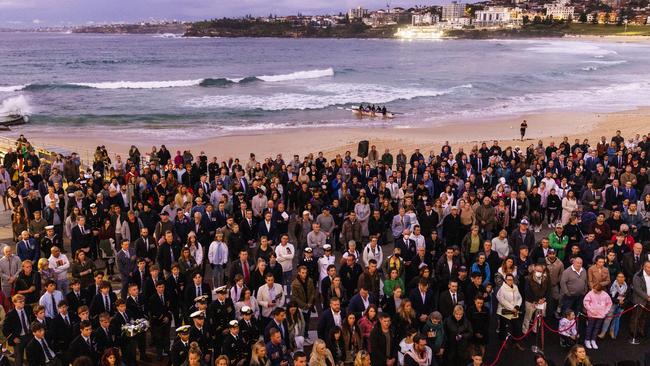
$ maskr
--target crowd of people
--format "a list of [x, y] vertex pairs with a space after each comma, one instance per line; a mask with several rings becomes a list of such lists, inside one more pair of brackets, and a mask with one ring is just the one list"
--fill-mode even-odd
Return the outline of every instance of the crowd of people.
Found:
[[[540, 325], [540, 319], [558, 319], [562, 346], [567, 348], [566, 366], [591, 365], [586, 350], [597, 349], [602, 338], [645, 337], [647, 314], [640, 305], [632, 311], [629, 329], [622, 329], [619, 314], [633, 304], [650, 306], [650, 190], [648, 171], [650, 138], [638, 135], [625, 141], [619, 132], [592, 145], [588, 140], [502, 148], [497, 141], [467, 150], [447, 144], [425, 156], [419, 151], [380, 154], [373, 145], [366, 157], [310, 155], [285, 161], [282, 155], [260, 161], [252, 153], [248, 160], [208, 158], [202, 151], [197, 157], [188, 150], [173, 155], [164, 145], [143, 155], [133, 146], [126, 159], [98, 147], [94, 161], [84, 166], [77, 156], [38, 158], [21, 135], [18, 151], [7, 151], [0, 167], [0, 192], [11, 215], [15, 245], [2, 245], [0, 263], [2, 333], [17, 365], [134, 365], [149, 360], [146, 349], [155, 349], [155, 357], [172, 365], [337, 366], [342, 365], [367, 366], [484, 365], [487, 345], [495, 335], [516, 353], [524, 349], [517, 338]], [[128, 325], [145, 318], [145, 331], [128, 332]], [[576, 317], [586, 313], [586, 329], [578, 328]], [[551, 364], [541, 353], [533, 361], [540, 366]], [[0, 353], [0, 365], [9, 364], [10, 351]], [[498, 325], [494, 335], [490, 323]]]

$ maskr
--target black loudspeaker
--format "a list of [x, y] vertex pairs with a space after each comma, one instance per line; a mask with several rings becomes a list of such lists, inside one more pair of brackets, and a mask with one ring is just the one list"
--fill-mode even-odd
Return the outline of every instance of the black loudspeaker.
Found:
[[363, 140], [359, 142], [358, 147], [358, 151], [357, 156], [362, 158], [366, 158], [368, 156], [369, 146], [369, 141], [365, 140]]

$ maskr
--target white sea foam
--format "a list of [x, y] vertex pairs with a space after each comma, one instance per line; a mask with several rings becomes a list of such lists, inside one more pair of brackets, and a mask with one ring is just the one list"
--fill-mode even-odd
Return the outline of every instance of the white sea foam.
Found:
[[[304, 79], [310, 79], [334, 76], [334, 68], [328, 68], [326, 69], [319, 69], [303, 71], [299, 71], [286, 74], [266, 75], [250, 77], [228, 78], [215, 78], [157, 81], [123, 81], [91, 82], [79, 82], [59, 84], [51, 84], [52, 87], [70, 85], [89, 88], [115, 90], [116, 89], [154, 89], [184, 87], [192, 87], [201, 85], [204, 81], [209, 80], [223, 79], [233, 83], [238, 83], [244, 80], [254, 78], [267, 82], [285, 82]], [[0, 87], [0, 92], [9, 92], [18, 91], [30, 86], [28, 85], [20, 85], [16, 86], [6, 86]], [[49, 85], [47, 84], [33, 84], [36, 85]]]
[[122, 81], [108, 82], [86, 83], [69, 83], [72, 85], [100, 89], [153, 89], [177, 87], [185, 87], [198, 86], [203, 79], [197, 79], [193, 80], [184, 80], [162, 81]]
[[25, 85], [15, 85], [13, 86], [0, 86], [0, 92], [13, 92], [21, 90], [27, 86]]
[[278, 93], [270, 95], [221, 95], [207, 96], [189, 99], [182, 104], [186, 107], [195, 108], [220, 108], [240, 110], [252, 110], [256, 109], [270, 111], [320, 109], [340, 105], [356, 104], [361, 102], [386, 103], [398, 100], [408, 100], [421, 97], [434, 97], [452, 93], [458, 90], [473, 87], [468, 84], [444, 90], [391, 87], [374, 84], [326, 84], [308, 86], [305, 93]]
[[626, 83], [618, 83], [581, 89], [567, 89], [542, 93], [529, 93], [522, 96], [507, 98], [506, 102], [500, 102], [484, 109], [468, 111], [462, 114], [477, 115], [506, 115], [552, 109], [556, 110], [565, 109], [574, 110], [579, 107], [595, 111], [615, 111], [628, 109], [647, 104], [647, 95], [644, 91], [650, 89], [650, 79], [643, 79], [634, 82]]
[[581, 55], [593, 55], [594, 57], [601, 56], [603, 57], [609, 54], [617, 54], [616, 51], [606, 49], [597, 45], [591, 43], [579, 42], [553, 41], [549, 42], [544, 42], [524, 49], [527, 51], [546, 54], [558, 54]]
[[300, 71], [287, 74], [273, 75], [267, 75], [257, 76], [258, 79], [269, 82], [276, 82], [296, 80], [305, 79], [311, 79], [325, 77], [334, 76], [334, 68], [328, 68], [326, 69], [320, 69], [305, 71]]
[[0, 115], [17, 114], [28, 114], [32, 113], [32, 108], [29, 103], [28, 99], [24, 95], [21, 95], [9, 98], [2, 101], [0, 105]]

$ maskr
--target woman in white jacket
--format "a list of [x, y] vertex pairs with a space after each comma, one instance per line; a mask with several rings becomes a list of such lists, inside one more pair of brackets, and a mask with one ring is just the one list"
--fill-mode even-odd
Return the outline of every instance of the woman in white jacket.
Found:
[[[522, 303], [522, 297], [518, 289], [517, 285], [514, 284], [514, 276], [511, 274], [506, 274], [504, 284], [502, 285], [497, 293], [497, 302], [498, 300], [497, 313], [499, 316], [499, 334], [502, 340], [506, 338], [507, 333], [509, 332], [515, 337], [521, 336], [520, 307]], [[519, 350], [523, 350], [522, 346], [513, 339], [514, 344]]]

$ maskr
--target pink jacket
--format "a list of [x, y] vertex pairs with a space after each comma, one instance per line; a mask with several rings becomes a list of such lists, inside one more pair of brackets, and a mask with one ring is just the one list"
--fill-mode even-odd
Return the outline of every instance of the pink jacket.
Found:
[[600, 293], [597, 293], [592, 290], [588, 292], [586, 296], [584, 297], [583, 304], [587, 312], [588, 317], [593, 318], [601, 318], [601, 319], [606, 317], [612, 305], [612, 301], [609, 295], [606, 291], [600, 291]]

